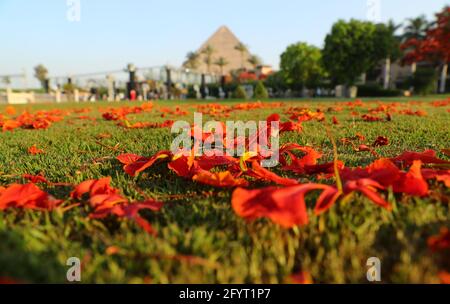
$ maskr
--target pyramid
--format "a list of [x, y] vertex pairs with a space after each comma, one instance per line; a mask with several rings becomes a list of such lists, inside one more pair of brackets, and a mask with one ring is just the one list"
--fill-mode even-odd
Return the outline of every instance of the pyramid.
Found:
[[[205, 55], [201, 52], [209, 45], [215, 50], [212, 56], [211, 73], [220, 74], [220, 68], [213, 63], [219, 58], [223, 56], [229, 63], [223, 68], [224, 74], [229, 74], [233, 70], [240, 69], [242, 66], [242, 60], [241, 53], [234, 48], [240, 43], [240, 40], [233, 34], [229, 28], [225, 26], [221, 26], [197, 51], [200, 54], [199, 65], [196, 71], [202, 73], [208, 73], [208, 68], [204, 61]], [[253, 69], [252, 65], [247, 62], [251, 54], [247, 51], [243, 55], [244, 67], [247, 69]]]

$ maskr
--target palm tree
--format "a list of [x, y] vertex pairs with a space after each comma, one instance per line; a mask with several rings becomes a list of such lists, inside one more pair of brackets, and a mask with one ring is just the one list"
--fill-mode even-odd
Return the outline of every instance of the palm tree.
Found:
[[244, 69], [245, 65], [245, 53], [248, 52], [248, 49], [246, 45], [241, 42], [240, 42], [235, 46], [235, 50], [239, 51], [240, 52], [241, 60], [241, 68]]
[[204, 61], [207, 66], [208, 73], [210, 74], [211, 72], [211, 66], [213, 62], [212, 58], [215, 51], [213, 47], [211, 45], [207, 45], [202, 51], [202, 55], [203, 53], [205, 56]]
[[186, 56], [186, 60], [183, 66], [187, 68], [194, 69], [194, 70], [198, 68], [200, 55], [198, 52], [189, 52]]
[[[411, 18], [406, 21], [408, 21], [408, 25], [404, 28], [404, 32], [402, 36], [403, 43], [404, 42], [411, 39], [423, 40], [426, 38], [427, 32], [430, 26], [430, 24], [427, 20], [425, 15], [421, 15], [421, 16], [415, 18]], [[411, 69], [412, 73], [415, 73], [416, 69], [416, 64], [415, 62], [411, 64]]]
[[248, 61], [253, 67], [255, 69], [260, 65], [261, 65], [262, 62], [260, 58], [256, 55], [251, 55], [249, 59], [248, 60]]
[[215, 65], [216, 65], [220, 68], [221, 74], [222, 77], [224, 75], [223, 70], [225, 66], [229, 64], [229, 63], [224, 57], [220, 57], [219, 59], [215, 61]]
[[407, 26], [405, 26], [403, 36], [402, 34], [403, 41], [405, 41], [410, 39], [414, 39], [423, 40], [426, 36], [428, 28], [429, 30], [430, 24], [427, 20], [425, 15], [421, 15], [421, 16], [415, 18], [411, 18], [407, 20], [408, 22]]

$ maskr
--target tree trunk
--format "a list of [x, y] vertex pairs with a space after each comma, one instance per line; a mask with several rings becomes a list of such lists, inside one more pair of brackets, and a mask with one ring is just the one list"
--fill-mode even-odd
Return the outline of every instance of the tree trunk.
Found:
[[361, 76], [361, 84], [365, 85], [367, 80], [367, 74], [365, 73], [364, 72]]
[[415, 62], [414, 61], [411, 65], [411, 73], [414, 74], [415, 74], [415, 73], [417, 69], [417, 63]]
[[383, 69], [384, 71], [383, 80], [383, 85], [384, 89], [388, 89], [390, 84], [391, 63], [391, 59], [386, 57], [385, 62]]
[[353, 99], [357, 97], [358, 91], [358, 87], [354, 85], [353, 85], [346, 87], [346, 96], [347, 98], [351, 98]]
[[448, 70], [448, 65], [447, 63], [443, 65], [441, 73], [440, 85], [439, 89], [439, 93], [445, 93], [446, 87], [446, 82]]

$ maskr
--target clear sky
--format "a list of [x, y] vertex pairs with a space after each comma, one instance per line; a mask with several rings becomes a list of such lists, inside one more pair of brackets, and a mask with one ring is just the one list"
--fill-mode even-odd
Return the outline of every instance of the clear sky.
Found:
[[[79, 0], [81, 4], [80, 22], [69, 22], [67, 15], [67, 0], [0, 0], [0, 75], [21, 72], [24, 68], [31, 76], [33, 66], [42, 63], [49, 69], [51, 75], [61, 75], [121, 69], [130, 61], [139, 66], [180, 65], [188, 51], [195, 50], [221, 25], [226, 25], [266, 63], [277, 67], [280, 55], [287, 45], [301, 40], [322, 47], [324, 38], [334, 22], [339, 19], [367, 19], [367, 3], [373, 0], [175, 0]], [[392, 19], [398, 23], [403, 22], [407, 18], [424, 14], [430, 17], [450, 2], [449, 0], [381, 0], [381, 21]]]

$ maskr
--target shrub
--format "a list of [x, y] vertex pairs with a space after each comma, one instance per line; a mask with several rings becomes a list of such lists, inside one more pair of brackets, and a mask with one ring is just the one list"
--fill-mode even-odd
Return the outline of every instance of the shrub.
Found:
[[247, 95], [245, 89], [241, 86], [239, 85], [236, 89], [234, 93], [233, 97], [237, 99], [247, 99]]
[[197, 94], [195, 90], [193, 85], [189, 85], [187, 89], [188, 89], [187, 98], [190, 99], [195, 99], [197, 98]]
[[395, 89], [385, 89], [380, 86], [381, 85], [375, 84], [368, 84], [364, 85], [359, 85], [358, 88], [358, 97], [395, 97], [403, 95], [401, 94], [403, 93], [399, 90]]
[[268, 92], [263, 83], [264, 82], [258, 81], [256, 85], [254, 94], [256, 99], [266, 99], [270, 96], [268, 96]]
[[407, 82], [410, 86], [414, 87], [414, 93], [418, 95], [424, 95], [433, 94], [435, 91], [438, 78], [435, 68], [425, 67], [419, 67], [415, 73]]
[[219, 92], [220, 84], [214, 83], [208, 83], [210, 84], [206, 84], [206, 86], [208, 90], [208, 95], [211, 97], [218, 98], [219, 96]]

